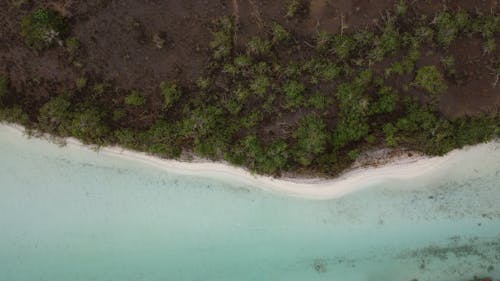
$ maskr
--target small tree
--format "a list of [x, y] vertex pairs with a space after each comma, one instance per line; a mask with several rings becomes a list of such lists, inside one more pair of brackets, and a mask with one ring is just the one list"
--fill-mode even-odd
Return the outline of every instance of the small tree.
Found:
[[131, 92], [131, 94], [127, 95], [124, 100], [127, 105], [136, 106], [141, 106], [145, 104], [146, 102], [146, 100], [144, 96], [139, 92], [134, 90], [134, 91]]
[[65, 96], [61, 95], [51, 100], [45, 104], [41, 107], [38, 119], [40, 128], [44, 131], [52, 133], [56, 133], [64, 136], [69, 134], [69, 128], [71, 123], [72, 115], [70, 110], [71, 104]]
[[52, 47], [55, 43], [64, 38], [68, 32], [68, 26], [65, 21], [65, 20], [60, 14], [55, 11], [46, 9], [38, 9], [23, 18], [21, 34], [25, 39], [26, 44], [33, 49], [39, 51]]
[[103, 121], [104, 114], [100, 111], [94, 108], [90, 108], [76, 114], [75, 114], [71, 124], [71, 131], [72, 135], [78, 138], [87, 143], [91, 143], [104, 144], [105, 138], [109, 132], [109, 128]]
[[413, 84], [420, 87], [433, 94], [437, 94], [445, 92], [447, 88], [447, 86], [442, 75], [439, 71], [435, 66], [424, 66], [418, 70], [417, 75]]
[[299, 126], [294, 135], [297, 140], [297, 145], [296, 149], [297, 161], [303, 165], [306, 166], [310, 165], [315, 156], [321, 153], [325, 152], [327, 143], [329, 138], [328, 133], [326, 129], [326, 125], [322, 119], [316, 115], [308, 115], [301, 120]]
[[160, 89], [164, 99], [164, 104], [167, 109], [173, 106], [173, 104], [177, 102], [180, 98], [182, 94], [181, 90], [179, 88], [176, 84], [168, 82], [162, 82], [160, 85]]
[[285, 94], [287, 100], [286, 107], [288, 108], [292, 108], [297, 107], [303, 104], [304, 102], [304, 96], [303, 94], [305, 90], [305, 86], [301, 83], [296, 81], [289, 81], [284, 85], [283, 90]]

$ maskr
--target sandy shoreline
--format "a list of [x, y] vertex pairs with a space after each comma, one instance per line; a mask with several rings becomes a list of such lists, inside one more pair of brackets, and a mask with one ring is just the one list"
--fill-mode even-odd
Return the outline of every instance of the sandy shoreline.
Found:
[[[221, 162], [214, 162], [206, 160], [199, 160], [192, 162], [184, 162], [176, 160], [168, 160], [142, 153], [113, 146], [100, 148], [97, 153], [140, 162], [181, 175], [193, 175], [220, 179], [227, 182], [247, 184], [272, 192], [284, 194], [290, 196], [312, 199], [328, 199], [337, 198], [365, 187], [385, 181], [397, 179], [411, 179], [432, 172], [448, 163], [456, 162], [459, 158], [461, 150], [455, 150], [442, 157], [432, 157], [418, 156], [401, 158], [379, 167], [356, 168], [343, 174], [335, 179], [330, 180], [318, 179], [282, 178], [274, 178], [267, 176], [256, 175], [243, 168], [237, 167]], [[73, 138], [67, 138], [66, 142], [68, 146], [92, 151], [92, 148]], [[17, 125], [0, 124], [0, 129], [23, 133], [25, 128]], [[479, 149], [483, 146], [493, 146], [496, 142], [474, 146], [470, 149]]]

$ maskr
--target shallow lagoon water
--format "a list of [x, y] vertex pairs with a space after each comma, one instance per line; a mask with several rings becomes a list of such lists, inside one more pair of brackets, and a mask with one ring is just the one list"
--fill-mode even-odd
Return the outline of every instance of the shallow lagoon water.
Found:
[[461, 152], [460, 159], [444, 166], [434, 172], [408, 180], [393, 180], [374, 185], [367, 184], [361, 190], [337, 199], [325, 200], [310, 200], [269, 193], [240, 182], [174, 174], [142, 163], [75, 147], [62, 147], [37, 139], [28, 139], [18, 133], [0, 126], [0, 280], [19, 281], [118, 281], [195, 280], [290, 281], [341, 280], [346, 281], [407, 281], [415, 279], [422, 281], [466, 281], [476, 275], [500, 278], [500, 144]]

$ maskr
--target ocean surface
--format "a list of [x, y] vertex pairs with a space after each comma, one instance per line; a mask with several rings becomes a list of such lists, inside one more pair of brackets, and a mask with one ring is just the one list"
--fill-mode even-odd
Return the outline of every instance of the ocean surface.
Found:
[[0, 126], [0, 281], [284, 281], [340, 280], [345, 281], [466, 281], [477, 275], [500, 278], [500, 144], [465, 149], [454, 160], [433, 172], [410, 180], [391, 180], [381, 184], [366, 184], [361, 190], [337, 199], [325, 200], [307, 200], [263, 191], [259, 188], [228, 180], [175, 174], [146, 164], [74, 146], [61, 147], [41, 139], [28, 139], [12, 129]]

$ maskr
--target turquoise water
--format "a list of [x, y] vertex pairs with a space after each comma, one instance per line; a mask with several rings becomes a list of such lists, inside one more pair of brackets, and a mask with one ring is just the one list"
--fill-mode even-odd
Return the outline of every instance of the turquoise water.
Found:
[[11, 281], [143, 281], [171, 280], [180, 281], [216, 280], [267, 281], [300, 281], [333, 280], [354, 281], [467, 280], [476, 275], [500, 278], [500, 150], [499, 145], [472, 149], [463, 153], [448, 165], [430, 174], [406, 181], [392, 181], [376, 186], [366, 186], [362, 190], [338, 199], [320, 201], [295, 198], [264, 192], [257, 188], [234, 182], [178, 175], [136, 162], [75, 147], [60, 147], [42, 140], [25, 138], [9, 129], [0, 126], [0, 280]]

